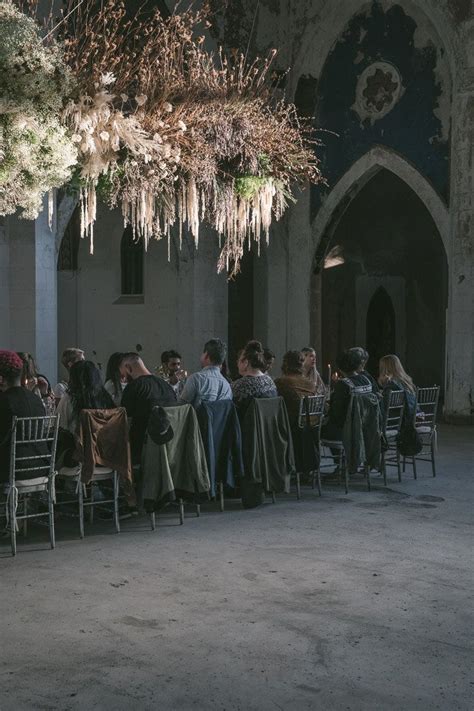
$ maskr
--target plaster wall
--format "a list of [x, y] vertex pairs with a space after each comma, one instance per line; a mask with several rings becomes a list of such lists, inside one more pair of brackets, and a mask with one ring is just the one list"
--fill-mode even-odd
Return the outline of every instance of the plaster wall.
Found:
[[171, 241], [169, 263], [167, 240], [151, 241], [144, 259], [144, 294], [142, 303], [135, 297], [121, 297], [120, 243], [123, 232], [123, 223], [119, 211], [110, 211], [100, 206], [95, 233], [94, 255], [90, 255], [88, 240], [81, 240], [78, 259], [79, 268], [77, 272], [59, 272], [58, 344], [60, 353], [66, 347], [76, 345], [84, 349], [87, 357], [101, 365], [105, 369], [108, 357], [112, 352], [142, 349], [141, 354], [150, 368], [159, 364], [161, 351], [171, 348], [179, 349], [188, 370], [199, 369], [199, 356], [206, 339], [215, 336], [225, 339], [227, 334], [227, 284], [225, 275], [216, 275], [217, 243], [213, 235], [202, 233], [198, 250], [185, 238], [181, 253], [175, 238]]

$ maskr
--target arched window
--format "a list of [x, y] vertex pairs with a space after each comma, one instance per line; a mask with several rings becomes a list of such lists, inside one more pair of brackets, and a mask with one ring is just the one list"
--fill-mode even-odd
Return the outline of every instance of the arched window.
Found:
[[131, 226], [127, 226], [123, 234], [121, 242], [121, 291], [122, 295], [143, 295], [143, 261], [144, 257], [143, 240], [136, 236], [134, 237]]

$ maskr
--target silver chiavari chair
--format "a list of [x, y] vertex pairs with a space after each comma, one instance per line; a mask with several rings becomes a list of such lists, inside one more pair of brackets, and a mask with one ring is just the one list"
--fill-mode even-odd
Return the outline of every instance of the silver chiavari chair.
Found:
[[414, 478], [417, 479], [417, 474], [416, 461], [423, 461], [430, 462], [432, 467], [432, 476], [436, 477], [436, 462], [435, 457], [437, 449], [437, 418], [439, 402], [440, 386], [431, 386], [433, 387], [416, 388], [416, 405], [414, 419], [414, 426], [421, 440], [423, 447], [420, 453], [414, 456], [403, 458], [403, 470], [405, 471], [406, 463], [406, 459], [411, 459], [411, 463], [413, 467]]
[[[10, 530], [12, 555], [16, 556], [17, 544], [18, 522], [23, 521], [23, 532], [26, 537], [28, 521], [35, 518], [48, 517], [48, 522], [51, 548], [55, 548], [54, 510], [55, 496], [55, 461], [59, 422], [58, 416], [53, 416], [13, 418], [11, 436], [9, 481], [3, 486], [6, 497], [6, 513], [7, 525]], [[47, 496], [47, 511], [28, 512], [31, 495], [43, 491]], [[25, 454], [25, 447], [32, 449], [36, 454]]]
[[401, 472], [400, 453], [398, 447], [398, 439], [402, 424], [406, 399], [404, 391], [397, 391], [391, 390], [385, 393], [384, 402], [384, 411], [382, 423], [382, 434], [385, 441], [382, 448], [381, 467], [385, 485], [387, 485], [387, 466], [393, 466], [397, 467], [398, 479], [401, 483]]
[[[318, 456], [317, 467], [311, 471], [312, 475], [312, 488], [314, 489], [317, 482], [318, 493], [321, 497], [320, 453], [321, 429], [323, 423], [326, 401], [326, 395], [317, 395], [313, 396], [308, 396], [301, 399], [298, 420], [298, 426], [304, 436], [304, 433], [311, 434], [317, 444], [318, 450]], [[297, 499], [301, 499], [300, 472], [296, 472]]]

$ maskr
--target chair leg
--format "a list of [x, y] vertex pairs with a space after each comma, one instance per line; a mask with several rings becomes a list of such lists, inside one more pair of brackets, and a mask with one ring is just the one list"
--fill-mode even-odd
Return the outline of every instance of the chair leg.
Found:
[[370, 493], [371, 489], [370, 470], [370, 468], [366, 463], [365, 468], [365, 472], [367, 479], [367, 488]]
[[79, 514], [79, 518], [80, 538], [83, 539], [84, 537], [84, 486], [79, 477], [78, 482], [78, 498]]
[[150, 513], [150, 517], [151, 529], [153, 532], [156, 528], [156, 515], [154, 511]]
[[317, 470], [314, 470], [310, 473], [312, 473], [312, 488], [314, 491], [316, 484]]
[[10, 508], [10, 524], [11, 546], [12, 556], [15, 556], [17, 551], [16, 538], [17, 523], [16, 516], [15, 504], [13, 495], [11, 495], [9, 504]]
[[92, 525], [94, 518], [94, 482], [91, 482], [90, 487], [90, 504], [91, 504], [89, 508], [89, 520]]
[[348, 494], [349, 486], [349, 473], [348, 468], [346, 464], [345, 457], [343, 453], [341, 453], [341, 459], [340, 457], [341, 467], [341, 473], [344, 477], [345, 487], [345, 493]]
[[118, 474], [115, 470], [113, 477], [113, 487], [114, 509], [114, 519], [116, 531], [118, 533], [120, 533], [119, 505], [119, 483]]
[[401, 473], [400, 453], [397, 446], [396, 453], [397, 462], [397, 466], [398, 480], [400, 484], [402, 480]]
[[224, 484], [223, 482], [219, 482], [219, 487], [220, 507], [220, 511], [224, 513]]
[[[23, 505], [24, 507], [23, 512], [25, 516], [28, 515], [28, 495], [25, 495], [23, 501]], [[28, 524], [28, 519], [25, 518], [23, 521], [23, 535], [26, 539], [27, 536]]]
[[200, 517], [201, 512], [201, 508], [199, 503], [196, 503], [196, 516], [199, 517]]
[[51, 549], [55, 549], [55, 531], [54, 508], [53, 494], [51, 482], [48, 489], [48, 515], [49, 525], [50, 541]]
[[407, 457], [403, 456], [403, 473], [405, 473], [406, 469], [406, 458]]
[[414, 455], [412, 458], [413, 468], [413, 472], [414, 478], [416, 481], [417, 477], [416, 460], [416, 459]]
[[300, 477], [300, 473], [298, 472], [296, 472], [296, 492], [297, 500], [300, 500], [301, 498], [301, 492]]
[[387, 486], [387, 473], [385, 457], [385, 453], [383, 450], [381, 458], [381, 465], [382, 475], [383, 473], [384, 486]]
[[432, 435], [430, 445], [431, 453], [432, 473], [433, 477], [436, 477], [436, 473], [435, 454], [435, 439]]
[[275, 491], [272, 490], [271, 494], [272, 498], [272, 503], [275, 504], [276, 502], [276, 498]]
[[318, 494], [321, 498], [322, 494], [321, 481], [321, 477], [320, 466], [318, 466], [316, 473], [316, 478], [317, 484]]
[[180, 525], [183, 525], [184, 523], [184, 504], [183, 499], [179, 499], [179, 511]]

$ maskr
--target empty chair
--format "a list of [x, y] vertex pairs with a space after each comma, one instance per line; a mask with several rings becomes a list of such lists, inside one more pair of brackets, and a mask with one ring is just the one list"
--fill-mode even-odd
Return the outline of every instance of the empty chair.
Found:
[[416, 388], [416, 400], [417, 404], [415, 409], [414, 426], [422, 444], [422, 448], [419, 454], [403, 458], [403, 468], [405, 471], [406, 459], [411, 460], [414, 478], [417, 479], [417, 474], [416, 461], [423, 461], [430, 462], [432, 467], [432, 476], [436, 477], [436, 464], [435, 457], [437, 446], [437, 417], [439, 401], [440, 386], [432, 386], [434, 387]]
[[242, 475], [243, 469], [241, 428], [235, 405], [231, 400], [222, 400], [218, 401], [203, 402], [197, 412], [198, 419], [207, 460], [210, 482], [210, 494], [212, 498], [219, 496], [220, 510], [224, 512], [224, 493], [226, 488], [231, 490], [235, 488]]
[[370, 470], [380, 466], [381, 456], [381, 417], [378, 397], [371, 392], [363, 393], [353, 392], [350, 397], [341, 438], [340, 440], [333, 440], [323, 435], [321, 442], [322, 446], [331, 450], [333, 457], [339, 465], [341, 475], [344, 479], [346, 493], [348, 493], [349, 475], [355, 473], [363, 466], [367, 481], [368, 490], [371, 490]]
[[179, 501], [180, 524], [184, 523], [184, 499], [190, 499], [196, 504], [196, 514], [200, 516], [200, 500], [203, 495], [209, 497], [210, 483], [204, 447], [195, 410], [190, 404], [163, 408], [170, 422], [173, 432], [173, 438], [165, 444], [157, 444], [147, 435], [144, 447], [142, 461], [142, 497], [146, 511], [150, 514], [152, 530], [155, 528], [155, 512], [164, 508], [167, 504]]
[[287, 410], [282, 396], [275, 398], [255, 398], [249, 405], [242, 424], [242, 433], [244, 472], [241, 483], [242, 493], [242, 502], [245, 508], [249, 508], [259, 505], [265, 492], [270, 492], [275, 503], [275, 494], [279, 492], [289, 493], [291, 478], [296, 472], [293, 444]]
[[398, 447], [398, 440], [405, 411], [406, 397], [404, 390], [387, 390], [384, 394], [384, 403], [382, 423], [382, 434], [385, 440], [385, 444], [382, 448], [381, 463], [381, 468], [384, 480], [384, 484], [387, 485], [387, 474], [386, 470], [387, 466], [397, 466], [398, 480], [401, 481], [401, 474], [400, 453]]
[[[48, 517], [48, 522], [51, 548], [55, 548], [54, 510], [55, 494], [55, 460], [59, 421], [57, 416], [13, 418], [10, 448], [10, 462], [9, 481], [4, 486], [3, 492], [6, 496], [6, 518], [10, 530], [12, 555], [16, 556], [18, 523], [23, 520], [23, 533], [27, 534], [27, 523], [29, 519]], [[29, 512], [28, 506], [30, 495], [39, 492], [46, 494], [47, 500], [47, 511]]]
[[[77, 465], [72, 467], [62, 467], [58, 474], [59, 479], [72, 481], [76, 484], [80, 537], [84, 538], [84, 508], [89, 508], [89, 521], [93, 523], [95, 507], [113, 506], [113, 516], [116, 532], [120, 533], [119, 510], [119, 485], [121, 481], [127, 502], [131, 507], [136, 504], [132, 478], [127, 416], [124, 407], [99, 410], [81, 409], [78, 435], [76, 439], [76, 451]], [[108, 481], [112, 487], [111, 497], [95, 497], [95, 484]], [[74, 503], [70, 501], [63, 500], [60, 505]], [[87, 488], [88, 484], [90, 493], [87, 498]]]
[[[296, 437], [295, 450], [299, 444], [299, 456], [295, 451], [297, 464], [301, 464], [304, 473], [312, 473], [312, 489], [317, 481], [318, 492], [321, 497], [320, 458], [320, 451], [321, 429], [324, 415], [326, 400], [326, 395], [317, 395], [315, 396], [305, 397], [301, 400], [298, 421], [299, 436]], [[300, 475], [299, 471], [300, 467], [297, 466], [296, 480], [297, 488], [297, 498], [300, 499]]]

